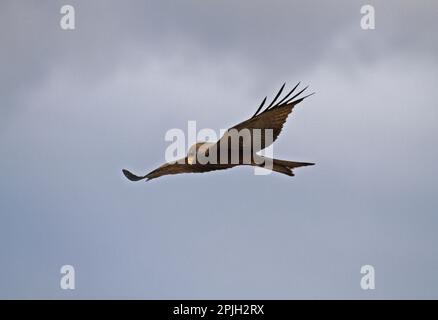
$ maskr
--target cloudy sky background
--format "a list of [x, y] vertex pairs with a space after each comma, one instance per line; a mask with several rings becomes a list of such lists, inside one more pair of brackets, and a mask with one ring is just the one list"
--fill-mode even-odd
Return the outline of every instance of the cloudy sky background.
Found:
[[[0, 298], [438, 298], [438, 200], [437, 195], [438, 121], [438, 43], [435, 33], [438, 27], [438, 3], [434, 1], [149, 1], [1, 1], [0, 11]], [[218, 173], [166, 177], [146, 183], [131, 183], [121, 175], [122, 167], [138, 173], [146, 173], [162, 163], [167, 145], [164, 135], [169, 128], [187, 129], [187, 120], [196, 120], [199, 128], [224, 129], [251, 116], [265, 94], [273, 96], [285, 80], [291, 86], [300, 80], [318, 93], [298, 106], [273, 149], [278, 158], [318, 163], [315, 167], [298, 169], [294, 178], [281, 175], [255, 176], [250, 168], [238, 168]], [[76, 31], [64, 31], [59, 27], [60, 7], [68, 3], [76, 8]], [[72, 264], [76, 270], [76, 291], [62, 291], [59, 286], [61, 265]], [[376, 9], [376, 30], [366, 32], [360, 28], [360, 6], [371, 3]], [[360, 266], [371, 263], [376, 269], [376, 291], [360, 290]]]

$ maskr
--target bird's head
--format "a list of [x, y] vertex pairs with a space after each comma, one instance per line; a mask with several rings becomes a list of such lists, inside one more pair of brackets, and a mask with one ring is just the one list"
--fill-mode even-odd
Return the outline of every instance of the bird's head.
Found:
[[198, 154], [203, 154], [204, 156], [208, 156], [208, 148], [216, 143], [202, 142], [198, 142], [190, 147], [187, 156], [187, 163], [191, 165], [196, 163], [197, 161]]
[[188, 164], [192, 165], [193, 164], [196, 162], [196, 152], [197, 152], [196, 148], [197, 144], [193, 144], [189, 149], [187, 156], [187, 160]]

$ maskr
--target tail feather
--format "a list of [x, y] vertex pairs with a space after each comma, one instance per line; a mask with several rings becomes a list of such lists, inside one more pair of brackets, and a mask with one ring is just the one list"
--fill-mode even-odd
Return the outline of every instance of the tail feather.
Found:
[[285, 174], [289, 176], [294, 176], [293, 170], [285, 166], [277, 164], [274, 163], [272, 166], [272, 171], [274, 171], [280, 173]]
[[309, 166], [314, 165], [314, 163], [302, 162], [289, 161], [285, 160], [273, 159], [274, 164], [276, 164], [288, 167], [292, 169], [293, 168], [295, 168], [305, 166]]
[[302, 162], [289, 161], [285, 160], [273, 159], [267, 159], [271, 161], [266, 161], [267, 158], [265, 158], [265, 162], [262, 166], [262, 167], [266, 165], [267, 163], [269, 166], [269, 162], [272, 161], [272, 169], [273, 171], [288, 175], [289, 176], [294, 176], [293, 169], [295, 168], [314, 165], [314, 163]]

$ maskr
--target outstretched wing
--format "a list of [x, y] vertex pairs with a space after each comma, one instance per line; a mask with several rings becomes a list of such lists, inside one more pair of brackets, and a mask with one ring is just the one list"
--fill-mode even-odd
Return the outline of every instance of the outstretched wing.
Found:
[[222, 170], [234, 167], [236, 165], [220, 164], [188, 164], [187, 158], [183, 158], [184, 161], [178, 161], [174, 163], [167, 163], [152, 171], [144, 176], [138, 176], [125, 169], [122, 170], [126, 178], [132, 181], [138, 181], [146, 179], [146, 181], [160, 177], [165, 175], [169, 175], [187, 173], [199, 173], [212, 171], [217, 170]]
[[[300, 83], [298, 83], [293, 89], [278, 102], [276, 103], [286, 85], [284, 84], [270, 104], [261, 112], [267, 98], [266, 96], [253, 116], [249, 119], [236, 125], [229, 129], [219, 141], [224, 139], [228, 139], [228, 147], [232, 135], [235, 134], [243, 129], [249, 129], [251, 136], [251, 140], [260, 139], [261, 143], [260, 148], [256, 148], [252, 151], [257, 152], [267, 147], [275, 141], [281, 132], [284, 124], [295, 106], [306, 98], [315, 93], [313, 93], [303, 97], [299, 97], [307, 88], [307, 86], [291, 97], [290, 97], [295, 91]], [[272, 141], [267, 141], [265, 137], [265, 129], [272, 129]], [[241, 149], [246, 147], [241, 140], [239, 145]]]

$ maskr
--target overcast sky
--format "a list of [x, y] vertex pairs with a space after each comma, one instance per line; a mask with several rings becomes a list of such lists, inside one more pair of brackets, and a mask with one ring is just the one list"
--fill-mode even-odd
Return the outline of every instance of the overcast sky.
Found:
[[[260, 1], [11, 1], [0, 2], [0, 298], [318, 298], [438, 298], [438, 201], [437, 194], [438, 128], [438, 42], [435, 33], [438, 27], [438, 5], [437, 1]], [[284, 81], [291, 87], [300, 81], [317, 93], [297, 107], [273, 148], [276, 158], [315, 162], [316, 166], [295, 170], [295, 178], [277, 174], [257, 177], [249, 167], [205, 174], [170, 176], [144, 183], [133, 183], [122, 177], [122, 167], [143, 175], [163, 163], [168, 144], [163, 138], [169, 128], [187, 129], [187, 120], [196, 120], [198, 128], [224, 129], [251, 116], [264, 96], [273, 96]], [[66, 3], [75, 6], [77, 29], [68, 31], [60, 29], [60, 7]], [[363, 291], [360, 286], [360, 267], [366, 264], [375, 266], [376, 290]], [[60, 267], [69, 264], [76, 268], [76, 290], [60, 289]], [[376, 14], [376, 30], [361, 30], [361, 5], [373, 4]]]

